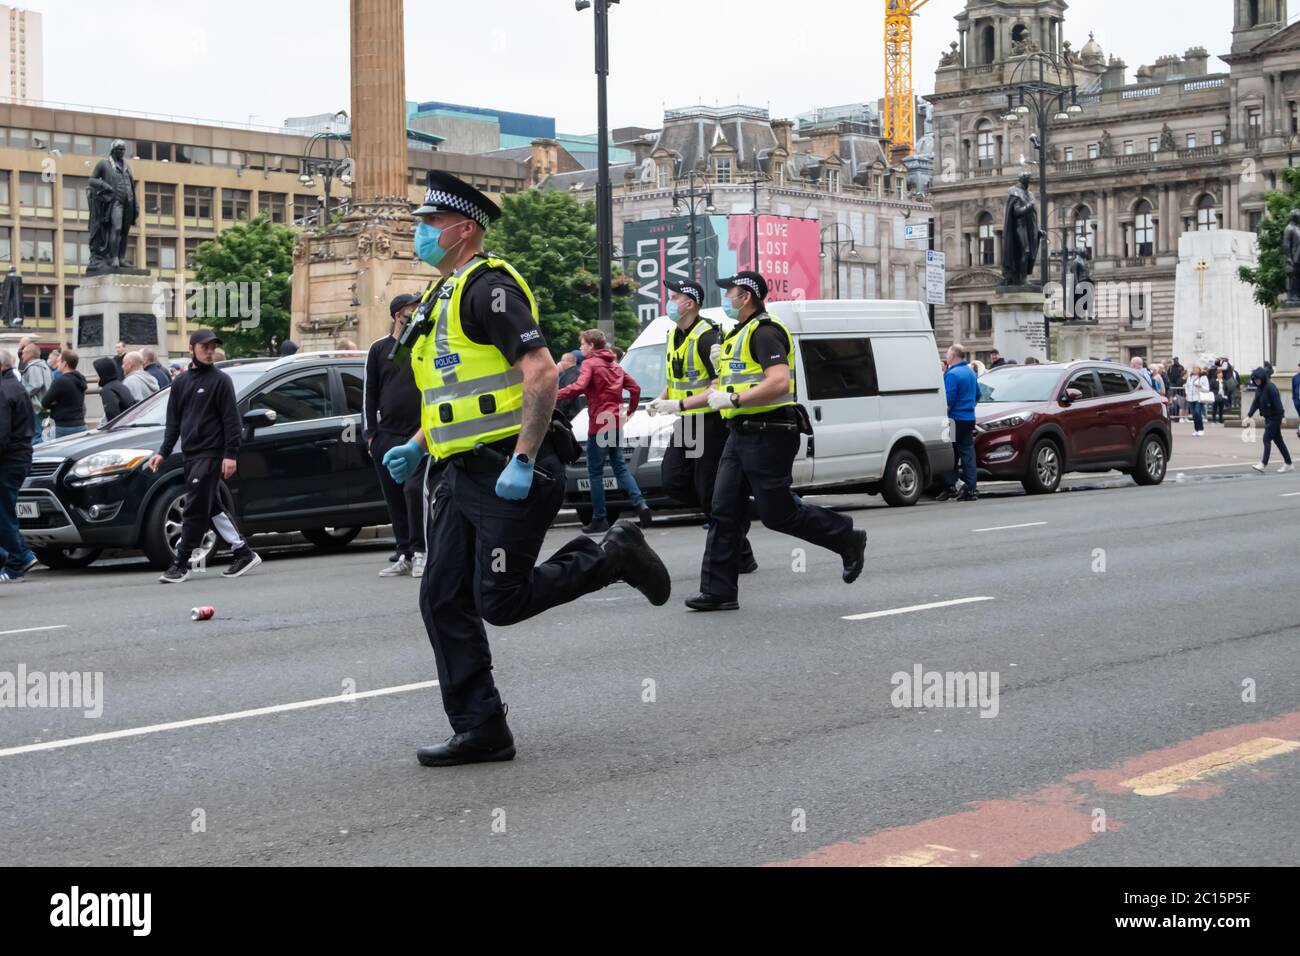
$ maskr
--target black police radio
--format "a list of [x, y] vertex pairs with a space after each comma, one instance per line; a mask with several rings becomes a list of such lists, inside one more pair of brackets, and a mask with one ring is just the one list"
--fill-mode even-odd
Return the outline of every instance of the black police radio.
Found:
[[390, 348], [387, 360], [409, 365], [411, 352], [415, 342], [432, 332], [434, 323], [431, 315], [439, 298], [439, 294], [447, 281], [445, 277], [440, 280], [431, 293], [421, 302], [416, 311], [404, 326], [399, 336]]

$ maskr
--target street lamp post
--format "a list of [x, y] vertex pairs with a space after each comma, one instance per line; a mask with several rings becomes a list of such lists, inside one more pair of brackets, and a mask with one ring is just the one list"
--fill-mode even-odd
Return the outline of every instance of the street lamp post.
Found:
[[752, 215], [753, 261], [753, 271], [760, 271], [759, 259], [758, 220], [759, 216], [758, 203], [759, 184], [769, 181], [767, 176], [762, 176], [757, 170], [752, 181], [753, 195]]
[[691, 277], [697, 281], [701, 281], [696, 268], [697, 260], [696, 248], [697, 240], [697, 209], [701, 199], [704, 203], [704, 213], [708, 215], [715, 212], [711, 189], [695, 186], [696, 170], [691, 170], [688, 176], [688, 189], [682, 190], [675, 187], [672, 196], [673, 206], [671, 214], [675, 217], [682, 215], [682, 202], [686, 201], [686, 208], [689, 219], [689, 251], [691, 267]]
[[[1040, 282], [1045, 290], [1050, 280], [1050, 267], [1048, 259], [1048, 227], [1047, 169], [1049, 132], [1053, 123], [1068, 121], [1083, 111], [1078, 100], [1072, 65], [1062, 56], [1049, 51], [1038, 50], [1025, 54], [1012, 72], [1010, 80], [1016, 91], [1007, 95], [1007, 112], [1002, 118], [1009, 123], [1019, 122], [1022, 117], [1032, 114], [1037, 122], [1037, 135], [1031, 136], [1039, 155], [1039, 203], [1041, 222], [1039, 241]], [[1051, 359], [1050, 322], [1044, 305], [1044, 324], [1046, 357]], [[1048, 78], [1049, 71], [1055, 76], [1056, 82]], [[1068, 75], [1069, 83], [1059, 82]]]
[[[342, 186], [349, 187], [353, 183], [352, 164], [346, 136], [332, 131], [325, 131], [313, 135], [305, 147], [302, 159], [302, 171], [298, 180], [305, 188], [315, 188], [314, 175], [320, 175], [323, 183], [324, 207], [321, 219], [321, 228], [328, 228], [333, 179], [338, 178]], [[337, 159], [333, 157], [330, 143], [335, 141], [342, 145], [343, 156]], [[315, 153], [318, 147], [323, 155], [317, 157]]]
[[[827, 257], [826, 248], [831, 245], [834, 249], [834, 277], [835, 299], [839, 299], [841, 294], [840, 283], [840, 267], [841, 259], [840, 248], [847, 243], [850, 253], [854, 253], [856, 249], [852, 231], [847, 225], [836, 221], [822, 228], [820, 232], [821, 240], [821, 249], [820, 256], [823, 260]], [[850, 233], [847, 240], [840, 237], [839, 231], [842, 227]], [[827, 230], [835, 230], [834, 238], [830, 239], [825, 238]]]
[[594, 5], [595, 41], [595, 71], [597, 79], [597, 108], [598, 116], [597, 147], [597, 163], [598, 179], [596, 191], [597, 239], [599, 262], [599, 302], [598, 325], [612, 341], [614, 329], [613, 320], [612, 289], [613, 230], [612, 221], [612, 188], [610, 180], [608, 146], [607, 80], [609, 69], [608, 15], [610, 6], [620, 0], [575, 0], [575, 10], [581, 12]]

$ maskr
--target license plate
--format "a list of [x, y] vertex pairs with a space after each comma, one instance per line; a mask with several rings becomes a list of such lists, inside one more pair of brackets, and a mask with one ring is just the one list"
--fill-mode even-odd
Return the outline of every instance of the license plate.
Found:
[[35, 502], [17, 502], [17, 517], [34, 519], [39, 517], [39, 505]]
[[[602, 481], [603, 489], [609, 491], [616, 490], [618, 486], [617, 479], [613, 477], [605, 477]], [[580, 491], [591, 491], [591, 479], [578, 479], [578, 487]]]

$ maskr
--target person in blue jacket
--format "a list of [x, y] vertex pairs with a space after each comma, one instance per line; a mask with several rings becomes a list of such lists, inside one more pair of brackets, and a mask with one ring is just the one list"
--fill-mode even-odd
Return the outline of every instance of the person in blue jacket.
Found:
[[[978, 397], [978, 382], [974, 371], [968, 363], [966, 350], [958, 343], [949, 348], [947, 355], [947, 368], [944, 378], [949, 417], [953, 424], [954, 469], [942, 477], [946, 488], [938, 495], [938, 500], [945, 501], [956, 497], [961, 501], [973, 501], [978, 499], [975, 445], [975, 407]], [[963, 485], [958, 497], [957, 481], [959, 474]]]
[[[1293, 406], [1297, 413], [1298, 418], [1300, 418], [1300, 371], [1292, 379], [1291, 386], [1292, 390]], [[1297, 432], [1297, 436], [1300, 437], [1300, 422], [1298, 422]]]

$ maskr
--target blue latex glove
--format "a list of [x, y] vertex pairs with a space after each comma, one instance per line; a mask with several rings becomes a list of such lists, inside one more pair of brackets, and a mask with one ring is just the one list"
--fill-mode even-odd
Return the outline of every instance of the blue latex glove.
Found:
[[534, 465], [530, 462], [524, 462], [514, 455], [499, 477], [496, 486], [496, 492], [499, 497], [508, 500], [524, 500], [528, 495], [533, 481]]
[[424, 454], [424, 449], [416, 440], [412, 440], [403, 445], [392, 448], [384, 455], [381, 463], [388, 471], [393, 480], [398, 483], [404, 483], [415, 471]]

